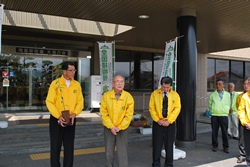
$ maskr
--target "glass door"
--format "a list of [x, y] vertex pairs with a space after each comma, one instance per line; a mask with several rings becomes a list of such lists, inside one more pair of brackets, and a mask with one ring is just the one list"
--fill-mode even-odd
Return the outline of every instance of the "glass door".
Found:
[[[11, 112], [29, 112], [40, 111], [38, 112], [47, 111], [45, 103], [46, 98], [49, 86], [53, 79], [54, 79], [52, 75], [54, 66], [60, 64], [66, 57], [59, 57], [43, 56], [31, 55], [27, 56], [19, 55], [9, 55], [2, 55], [0, 59], [0, 70], [2, 74], [0, 85], [0, 108], [6, 111]], [[9, 81], [9, 85], [3, 83], [6, 79]], [[4, 77], [6, 71], [8, 75]]]

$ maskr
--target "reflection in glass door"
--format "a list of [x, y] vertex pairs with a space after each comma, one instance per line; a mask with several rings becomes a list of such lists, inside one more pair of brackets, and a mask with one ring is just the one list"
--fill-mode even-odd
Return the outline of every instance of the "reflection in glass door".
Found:
[[1, 78], [0, 89], [0, 109], [4, 110], [17, 112], [40, 111], [38, 112], [47, 111], [45, 101], [50, 83], [53, 79], [52, 72], [54, 66], [61, 63], [65, 57], [51, 57], [41, 56], [37, 57], [34, 55], [29, 56], [11, 55], [2, 55], [0, 59], [1, 66], [0, 67], [1, 72], [7, 71], [10, 75], [8, 76], [9, 82], [9, 86], [3, 88], [3, 82], [4, 77]]

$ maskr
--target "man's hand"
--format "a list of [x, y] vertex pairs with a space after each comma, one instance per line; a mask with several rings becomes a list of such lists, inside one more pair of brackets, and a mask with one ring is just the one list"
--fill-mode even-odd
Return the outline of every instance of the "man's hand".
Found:
[[158, 120], [158, 122], [157, 123], [161, 126], [163, 126], [164, 121], [162, 120]]
[[59, 123], [62, 127], [66, 127], [63, 125], [66, 124], [65, 120], [61, 115], [58, 120], [58, 125]]
[[165, 127], [169, 126], [169, 122], [166, 120], [159, 120], [157, 123], [161, 126], [165, 126]]
[[230, 107], [229, 113], [232, 113], [233, 111], [232, 107], [231, 109]]
[[71, 120], [71, 125], [74, 125], [74, 119], [76, 118], [76, 114], [73, 114], [70, 116]]
[[162, 126], [166, 126], [165, 127], [169, 126], [169, 124], [168, 120], [165, 120]]
[[245, 126], [247, 130], [250, 130], [250, 123], [246, 123]]
[[117, 133], [121, 130], [117, 127], [113, 127], [112, 129], [111, 127], [111, 131], [113, 135], [117, 135]]

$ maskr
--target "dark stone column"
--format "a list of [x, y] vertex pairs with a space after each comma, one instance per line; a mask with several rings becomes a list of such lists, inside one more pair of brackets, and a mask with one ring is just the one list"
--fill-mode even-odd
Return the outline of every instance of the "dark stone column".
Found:
[[196, 117], [195, 113], [196, 105], [196, 89], [197, 67], [197, 61], [196, 28], [196, 18], [194, 10], [187, 9], [183, 9], [181, 15], [177, 19], [177, 29], [178, 31], [177, 36], [184, 36], [179, 38], [178, 42], [177, 61], [178, 59], [177, 68], [177, 91], [181, 98], [181, 112], [177, 120], [177, 124], [176, 145], [180, 147], [194, 147], [196, 138]]

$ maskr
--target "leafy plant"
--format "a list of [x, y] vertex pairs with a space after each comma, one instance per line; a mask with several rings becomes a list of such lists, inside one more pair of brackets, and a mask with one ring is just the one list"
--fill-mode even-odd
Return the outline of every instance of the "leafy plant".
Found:
[[55, 65], [53, 68], [52, 78], [55, 79], [59, 78], [62, 74], [61, 64], [57, 64], [59, 65]]
[[133, 119], [133, 121], [147, 121], [147, 117], [146, 116], [142, 116], [142, 114], [138, 119], [138, 117]]
[[61, 102], [65, 111], [66, 108], [64, 107], [66, 106], [64, 102], [64, 98], [62, 92], [62, 86], [60, 84], [59, 79], [62, 74], [61, 64], [57, 64], [59, 65], [55, 65], [53, 68], [53, 70], [52, 77], [56, 79], [56, 84], [58, 84], [58, 87], [56, 89], [60, 91], [61, 98], [60, 96], [61, 99]]
[[144, 128], [152, 128], [152, 124], [147, 124], [142, 127]]
[[139, 118], [140, 121], [146, 121], [147, 119], [147, 117], [146, 116], [142, 116], [142, 114]]

